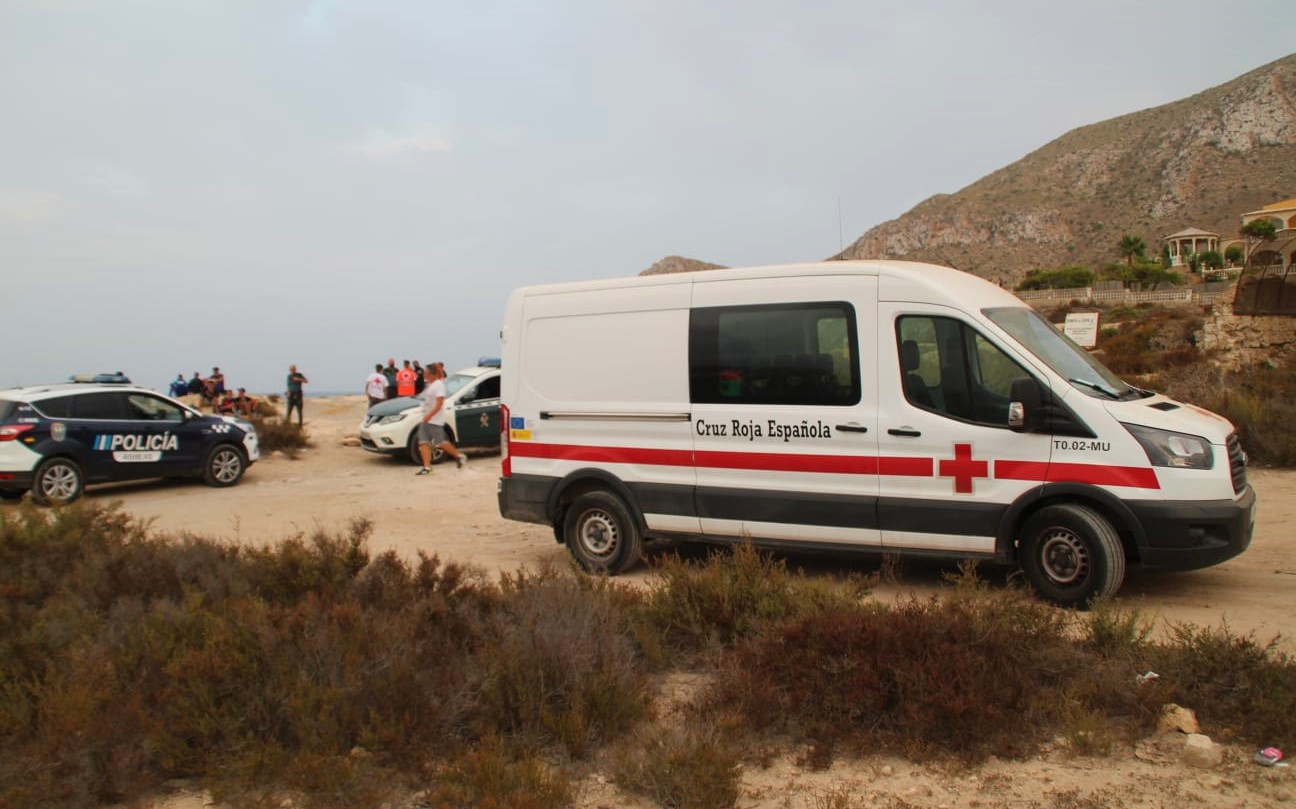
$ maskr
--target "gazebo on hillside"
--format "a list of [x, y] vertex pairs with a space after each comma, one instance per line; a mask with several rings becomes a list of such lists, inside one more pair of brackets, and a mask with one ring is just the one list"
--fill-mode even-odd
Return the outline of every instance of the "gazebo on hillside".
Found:
[[1189, 264], [1188, 257], [1209, 251], [1219, 251], [1219, 234], [1214, 233], [1195, 228], [1188, 228], [1176, 233], [1163, 237], [1161, 242], [1168, 247], [1171, 266], [1183, 266]]

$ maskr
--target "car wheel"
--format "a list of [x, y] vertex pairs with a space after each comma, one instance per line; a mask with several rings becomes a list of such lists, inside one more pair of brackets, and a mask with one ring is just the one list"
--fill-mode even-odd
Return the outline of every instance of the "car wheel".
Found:
[[244, 454], [235, 446], [228, 444], [220, 444], [209, 451], [203, 466], [203, 476], [204, 482], [211, 486], [224, 487], [234, 485], [242, 476], [247, 466]]
[[1021, 563], [1029, 581], [1040, 596], [1061, 606], [1087, 608], [1094, 599], [1110, 597], [1119, 590], [1125, 576], [1125, 554], [1117, 533], [1107, 519], [1091, 508], [1074, 503], [1043, 508], [1026, 521], [1021, 534]]
[[629, 510], [619, 497], [607, 491], [595, 491], [580, 496], [566, 511], [563, 522], [563, 538], [570, 553], [585, 570], [615, 575], [631, 568], [640, 561], [642, 542], [638, 527]]
[[416, 465], [422, 465], [422, 460], [419, 450], [417, 428], [415, 428], [410, 434], [407, 444], [408, 456], [411, 462]]
[[43, 505], [54, 505], [70, 503], [78, 498], [83, 490], [84, 482], [81, 470], [75, 462], [67, 458], [50, 458], [41, 463], [37, 468], [33, 479], [32, 498], [36, 503]]

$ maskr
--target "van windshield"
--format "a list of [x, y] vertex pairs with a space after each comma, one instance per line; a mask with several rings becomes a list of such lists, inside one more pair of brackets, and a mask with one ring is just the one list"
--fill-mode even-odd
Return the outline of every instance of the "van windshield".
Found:
[[1061, 377], [1086, 394], [1098, 398], [1116, 399], [1137, 398], [1141, 393], [1123, 381], [1032, 309], [1024, 307], [984, 309], [984, 314]]

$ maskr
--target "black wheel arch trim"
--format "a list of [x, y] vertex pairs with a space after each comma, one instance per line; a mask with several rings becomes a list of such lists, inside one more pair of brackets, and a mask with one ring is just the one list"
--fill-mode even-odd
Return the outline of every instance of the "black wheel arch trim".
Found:
[[1127, 555], [1137, 558], [1139, 550], [1146, 544], [1146, 533], [1141, 522], [1125, 502], [1104, 488], [1084, 483], [1051, 483], [1043, 484], [1025, 492], [1010, 504], [1002, 517], [996, 538], [996, 556], [1008, 560], [1018, 559], [1017, 542], [1017, 531], [1033, 513], [1046, 506], [1065, 503], [1075, 503], [1095, 507], [1099, 513], [1111, 521], [1113, 528], [1121, 539]]
[[595, 482], [615, 492], [625, 504], [641, 533], [645, 532], [647, 528], [638, 499], [629, 485], [613, 474], [598, 468], [582, 468], [571, 472], [556, 481], [550, 490], [546, 507], [546, 512], [555, 527], [555, 533], [560, 534], [563, 515], [563, 500], [571, 489], [586, 483]]

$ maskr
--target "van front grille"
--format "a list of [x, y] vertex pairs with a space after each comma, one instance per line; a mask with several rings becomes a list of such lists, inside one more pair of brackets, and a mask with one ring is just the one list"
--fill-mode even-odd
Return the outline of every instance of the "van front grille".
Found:
[[1226, 442], [1229, 459], [1231, 477], [1234, 493], [1241, 493], [1247, 486], [1246, 467], [1246, 455], [1242, 448], [1236, 432], [1229, 434]]

